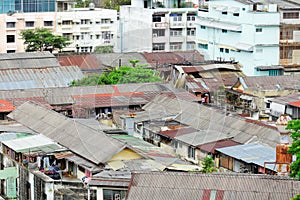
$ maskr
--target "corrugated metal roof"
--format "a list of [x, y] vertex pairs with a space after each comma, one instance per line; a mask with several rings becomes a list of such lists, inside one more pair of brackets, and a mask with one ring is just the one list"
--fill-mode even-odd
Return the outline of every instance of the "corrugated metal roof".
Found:
[[87, 126], [56, 112], [37, 105], [29, 102], [26, 102], [20, 106], [14, 111], [7, 116], [37, 132], [46, 136], [64, 146], [74, 152], [96, 164], [104, 163], [117, 153], [121, 151], [126, 145], [122, 142], [116, 140], [105, 135], [105, 134]]
[[151, 52], [153, 53], [144, 52], [143, 55], [148, 62], [149, 63], [150, 63], [152, 67], [156, 67], [156, 65], [160, 65], [177, 64], [189, 63], [202, 62], [204, 61], [204, 57], [197, 51], [187, 51], [183, 52]]
[[[241, 160], [247, 163], [252, 164], [252, 163], [262, 167], [264, 167], [264, 162], [275, 162], [276, 160], [276, 148], [274, 148], [258, 143], [251, 143], [249, 144], [239, 145], [221, 148], [217, 148], [216, 151], [220, 152], [234, 158], [238, 160]], [[266, 167], [270, 169], [274, 170], [274, 164], [273, 166], [267, 165]]]
[[22, 138], [12, 139], [14, 140], [3, 141], [1, 142], [5, 145], [17, 152], [34, 152], [39, 150], [43, 150], [45, 148], [51, 148], [54, 150], [52, 151], [59, 150], [63, 150], [64, 148], [57, 144], [55, 142], [48, 138], [40, 134], [38, 135], [34, 135]]
[[189, 127], [183, 127], [185, 128], [181, 128], [172, 130], [160, 131], [158, 134], [168, 137], [174, 139], [172, 138], [178, 137], [182, 135], [188, 134], [192, 133], [197, 132], [197, 129], [196, 129]]
[[103, 66], [112, 67], [120, 66], [119, 65], [119, 61], [121, 65], [122, 66], [132, 66], [132, 64], [128, 61], [131, 60], [139, 60], [138, 65], [148, 64], [144, 57], [139, 53], [102, 53], [100, 54], [94, 54], [95, 57], [99, 60], [100, 60]]
[[38, 88], [61, 87], [67, 87], [73, 80], [77, 80], [83, 78], [83, 74], [77, 66], [69, 66], [63, 67], [58, 66], [54, 67], [47, 67], [36, 69], [33, 68], [29, 69], [4, 69], [0, 70], [0, 90], [8, 90], [23, 89]]
[[300, 101], [300, 94], [298, 91], [297, 93], [283, 96], [281, 97], [275, 97], [269, 100], [272, 102], [274, 102], [285, 105], [290, 103], [291, 102], [295, 102]]
[[[243, 118], [235, 116], [229, 116], [222, 112], [202, 105], [200, 104], [192, 103], [176, 99], [172, 99], [164, 96], [158, 95], [149, 103], [144, 106], [145, 111], [151, 112], [155, 112], [159, 108], [164, 111], [170, 113], [178, 113], [178, 115], [174, 120], [187, 125], [188, 125], [202, 132], [200, 135], [207, 133], [215, 132], [215, 134], [222, 136], [217, 139], [233, 137], [233, 141], [240, 143], [245, 143], [250, 141], [254, 142], [258, 141], [269, 145], [275, 147], [280, 141], [279, 136], [279, 132], [272, 127], [268, 127], [267, 125], [254, 123], [247, 121]], [[202, 138], [203, 142], [206, 138]], [[206, 142], [210, 142], [207, 139]]]
[[44, 52], [32, 52], [18, 53], [4, 54], [0, 54], [0, 70], [7, 69], [24, 69], [28, 68], [32, 69], [37, 68], [47, 68], [60, 66], [54, 55], [47, 51]]
[[86, 71], [94, 71], [99, 70], [101, 71], [107, 69], [102, 65], [101, 60], [98, 59], [96, 55], [92, 54], [87, 54], [89, 55], [79, 55], [61, 56], [57, 56], [57, 58], [61, 66], [78, 66], [81, 70]]
[[127, 197], [128, 200], [166, 200], [170, 199], [174, 200], [191, 199], [225, 199], [239, 199], [256, 200], [258, 199], [287, 200], [299, 193], [300, 183], [298, 180], [284, 177], [260, 175], [242, 174], [227, 174], [229, 173], [215, 174], [189, 173], [155, 172], [150, 173], [133, 173], [128, 192]]
[[245, 84], [246, 88], [253, 90], [259, 91], [289, 89], [298, 89], [300, 86], [299, 84], [300, 80], [300, 74], [291, 74], [293, 75], [273, 76], [255, 76], [243, 77], [243, 80]]

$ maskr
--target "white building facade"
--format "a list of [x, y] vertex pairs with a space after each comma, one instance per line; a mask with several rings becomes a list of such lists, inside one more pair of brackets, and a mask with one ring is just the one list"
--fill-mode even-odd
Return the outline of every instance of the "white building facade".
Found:
[[66, 52], [93, 52], [96, 46], [111, 46], [116, 49], [117, 21], [117, 10], [81, 8], [83, 9], [74, 9], [69, 11], [59, 12], [47, 12], [15, 13], [10, 15], [4, 14], [0, 14], [0, 19], [2, 23], [0, 23], [0, 33], [2, 36], [0, 39], [0, 53], [8, 53], [23, 52], [25, 51], [24, 40], [22, 40], [20, 33], [24, 30], [33, 29], [40, 27], [49, 29], [53, 34], [65, 37], [69, 40], [70, 44], [61, 51]]
[[208, 10], [199, 10], [197, 21], [197, 47], [200, 53], [201, 53], [205, 56], [206, 60], [220, 60], [228, 61], [232, 60], [237, 61], [242, 65], [242, 69], [245, 74], [249, 76], [258, 75], [279, 75], [276, 71], [272, 74], [272, 70], [277, 69], [279, 62], [279, 35], [280, 15], [275, 4], [262, 5], [250, 3], [246, 3], [234, 0], [213, 0], [208, 2]]
[[115, 47], [116, 42], [117, 28], [117, 11], [108, 9], [94, 9], [84, 8], [82, 9], [76, 9], [66, 12], [57, 12], [56, 17], [57, 23], [56, 34], [61, 36], [66, 37], [71, 44], [67, 47], [62, 50], [66, 52], [93, 52], [96, 46], [110, 46]]
[[162, 8], [158, 7], [154, 9], [146, 7], [144, 7], [137, 2], [133, 1], [131, 6], [121, 6], [120, 11], [119, 41], [118, 44], [120, 52], [136, 52], [140, 51], [144, 52], [171, 51], [181, 51], [194, 50], [196, 47], [195, 38], [196, 40], [196, 29], [195, 22], [198, 9], [196, 8]]

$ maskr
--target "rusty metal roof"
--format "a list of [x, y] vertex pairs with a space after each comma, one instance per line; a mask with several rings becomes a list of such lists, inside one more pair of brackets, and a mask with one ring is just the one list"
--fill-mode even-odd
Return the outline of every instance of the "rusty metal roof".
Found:
[[193, 172], [195, 173], [165, 172], [148, 172], [150, 173], [134, 172], [129, 187], [127, 197], [128, 200], [165, 200], [170, 199], [174, 200], [191, 199], [203, 199], [201, 200], [216, 199], [222, 200], [229, 199], [241, 199], [254, 200], [258, 199], [287, 200], [299, 193], [300, 181], [284, 177], [265, 175], [247, 174], [235, 173], [237, 174], [229, 173], [208, 174]]
[[186, 51], [184, 52], [158, 52], [146, 53], [148, 52], [143, 53], [143, 57], [144, 56], [148, 63], [150, 63], [152, 67], [156, 67], [158, 65], [178, 64], [184, 64], [189, 63], [202, 62], [204, 61], [204, 57], [197, 51]]
[[92, 54], [89, 54], [85, 55], [79, 55], [61, 56], [57, 56], [57, 58], [61, 66], [78, 66], [81, 70], [86, 71], [100, 71], [105, 70], [105, 68], [102, 64], [101, 61], [96, 55]]
[[243, 77], [239, 79], [239, 81], [243, 86], [246, 90], [246, 88], [254, 90], [263, 91], [271, 90], [292, 89], [299, 89], [300, 87], [300, 83], [299, 85], [300, 79], [300, 74], [293, 74], [293, 75], [273, 76], [255, 76]]

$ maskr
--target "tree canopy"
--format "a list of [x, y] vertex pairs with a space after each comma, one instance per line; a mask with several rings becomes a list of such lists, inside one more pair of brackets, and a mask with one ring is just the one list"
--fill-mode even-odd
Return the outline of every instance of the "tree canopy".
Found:
[[202, 168], [201, 172], [208, 173], [216, 172], [217, 171], [215, 167], [215, 165], [211, 156], [207, 156], [203, 159], [202, 164]]
[[296, 160], [292, 163], [290, 169], [291, 169], [291, 173], [290, 176], [298, 178], [300, 181], [300, 130], [300, 120], [290, 120], [287, 125], [286, 129], [293, 131], [290, 133], [292, 140], [293, 138], [292, 144], [289, 148], [288, 154], [289, 153], [296, 156]]
[[66, 38], [65, 38], [61, 36], [55, 35], [49, 30], [45, 28], [36, 28], [34, 29], [24, 30], [19, 34], [21, 35], [23, 40], [25, 40], [24, 43], [26, 47], [25, 51], [48, 51], [52, 52], [54, 49], [58, 49], [60, 51], [66, 46], [69, 44]]
[[[138, 65], [135, 67], [123, 66], [116, 68], [115, 68], [108, 72], [105, 72], [99, 76], [100, 75], [93, 75], [89, 76], [77, 81], [73, 81], [71, 85], [74, 86], [102, 85], [113, 84], [135, 83], [150, 82], [159, 82], [163, 80], [159, 77], [158, 72], [159, 71], [157, 71], [150, 69], [145, 69], [142, 65]], [[131, 64], [136, 65], [137, 61], [135, 61]]]
[[103, 5], [104, 8], [109, 9], [113, 9], [119, 11], [121, 5], [129, 5], [131, 4], [131, 0], [104, 0]]

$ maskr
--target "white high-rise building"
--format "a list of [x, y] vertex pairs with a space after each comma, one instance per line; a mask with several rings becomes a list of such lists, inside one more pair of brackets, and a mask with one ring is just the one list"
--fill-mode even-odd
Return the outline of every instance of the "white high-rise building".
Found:
[[249, 1], [229, 0], [211, 0], [207, 3], [208, 9], [199, 10], [197, 21], [197, 46], [199, 51], [204, 55], [207, 60], [220, 60], [228, 61], [232, 60], [237, 61], [242, 65], [242, 69], [245, 74], [250, 76], [255, 75], [280, 75], [282, 72], [282, 67], [279, 66], [279, 47], [280, 15], [275, 4], [266, 4], [254, 3]]

